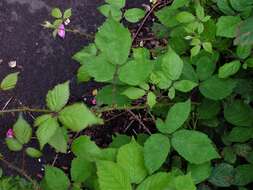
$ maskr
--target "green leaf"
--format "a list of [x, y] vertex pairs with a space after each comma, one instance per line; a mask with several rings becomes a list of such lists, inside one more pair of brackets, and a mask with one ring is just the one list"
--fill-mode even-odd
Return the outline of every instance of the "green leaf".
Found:
[[131, 142], [131, 137], [126, 135], [118, 134], [116, 134], [115, 138], [113, 135], [112, 140], [112, 141], [109, 147], [114, 148], [120, 148], [122, 146], [127, 144]]
[[95, 164], [97, 164], [97, 171], [98, 179], [100, 187], [101, 190], [132, 190], [132, 189], [129, 177], [125, 172], [122, 167], [115, 163], [110, 161], [99, 161]]
[[50, 166], [46, 166], [45, 169], [45, 175], [44, 179], [46, 184], [48, 188], [53, 190], [54, 189], [68, 190], [69, 186], [70, 186], [70, 182], [68, 178], [65, 173], [61, 170], [55, 167]]
[[240, 61], [236, 61], [238, 60], [234, 61], [231, 62], [227, 63], [226, 63], [219, 68], [218, 74], [219, 78], [227, 78], [237, 73], [240, 69], [241, 65]]
[[191, 108], [191, 101], [189, 100], [185, 101], [187, 102], [182, 102], [176, 103], [171, 107], [166, 117], [165, 126], [167, 128], [159, 129], [162, 133], [166, 133], [170, 134], [174, 132], [182, 126], [188, 118], [190, 114]]
[[179, 91], [184, 92], [188, 92], [190, 91], [197, 86], [198, 86], [198, 84], [192, 81], [188, 80], [182, 80], [180, 81], [176, 81], [173, 85], [174, 88]]
[[141, 9], [137, 8], [130, 8], [132, 9], [128, 9], [124, 14], [124, 18], [125, 16], [126, 20], [132, 23], [135, 23], [140, 21], [145, 15], [145, 11]]
[[19, 151], [22, 150], [22, 146], [23, 147], [21, 143], [14, 138], [6, 138], [5, 141], [7, 146], [9, 150], [17, 152], [15, 151]]
[[213, 168], [211, 175], [209, 179], [209, 182], [216, 186], [221, 187], [227, 187], [231, 186], [232, 183], [234, 179], [234, 168], [230, 164], [222, 163]]
[[157, 102], [156, 100], [156, 96], [153, 92], [149, 92], [147, 96], [147, 103], [150, 108], [153, 108]]
[[234, 44], [236, 45], [240, 44], [241, 45], [252, 45], [253, 43], [252, 21], [252, 17], [249, 17], [249, 18], [245, 20], [241, 23], [240, 24], [237, 29], [238, 32], [237, 33], [236, 39], [234, 40]]
[[72, 145], [71, 149], [74, 154], [79, 157], [87, 159], [89, 161], [94, 161], [98, 159], [96, 158], [99, 158], [101, 154], [101, 150], [94, 142], [90, 140], [90, 137], [86, 136], [80, 136], [79, 138], [75, 139]]
[[145, 165], [149, 172], [151, 174], [160, 168], [165, 161], [170, 151], [170, 140], [165, 136], [161, 134], [153, 134], [147, 139], [144, 145], [144, 155]]
[[171, 8], [176, 9], [180, 8], [181, 7], [185, 6], [190, 2], [187, 0], [174, 0], [171, 6]]
[[132, 87], [127, 88], [124, 92], [123, 90], [122, 95], [124, 95], [133, 100], [138, 99], [145, 95], [145, 90], [139, 89], [141, 88]]
[[224, 116], [226, 120], [230, 123], [234, 125], [239, 126], [251, 127], [253, 123], [253, 119], [252, 117], [253, 113], [253, 109], [248, 105], [243, 102], [244, 101], [238, 100], [236, 100], [230, 104], [225, 106], [224, 111]]
[[183, 11], [181, 12], [180, 13], [176, 15], [176, 19], [181, 23], [186, 23], [193, 22], [195, 20], [195, 16], [190, 13], [190, 12]]
[[93, 163], [82, 158], [78, 157], [76, 158], [74, 158], [71, 163], [71, 178], [74, 182], [81, 183], [85, 182], [90, 176], [91, 178], [92, 173], [94, 169], [93, 167], [94, 167]]
[[83, 65], [80, 67], [79, 68], [77, 72], [77, 76], [78, 82], [86, 82], [90, 80], [91, 78], [91, 77], [88, 72], [85, 65]]
[[153, 63], [146, 60], [133, 60], [126, 63], [126, 64], [119, 69], [119, 79], [123, 82], [127, 84], [135, 86], [135, 85], [139, 85], [145, 82], [150, 74], [151, 74], [153, 67]]
[[16, 123], [14, 124], [13, 129], [16, 139], [22, 144], [25, 144], [29, 142], [32, 136], [32, 129], [30, 125], [22, 116], [23, 115], [20, 115]]
[[206, 162], [206, 163], [195, 165], [197, 164], [189, 164], [188, 163], [187, 172], [191, 174], [191, 178], [192, 177], [195, 184], [198, 184], [206, 180], [211, 174], [211, 164], [210, 162]]
[[53, 111], [60, 111], [67, 103], [70, 95], [69, 86], [69, 81], [66, 82], [58, 85], [57, 85], [51, 90], [47, 93], [46, 101], [47, 103], [48, 108]]
[[253, 137], [253, 129], [252, 127], [248, 128], [244, 127], [234, 127], [230, 133], [228, 135], [227, 140], [229, 140], [231, 142], [238, 142], [242, 143], [247, 141]]
[[233, 149], [234, 148], [229, 147], [225, 147], [222, 152], [223, 158], [224, 156], [224, 161], [225, 161], [232, 164], [235, 163], [237, 158], [235, 153]]
[[102, 123], [101, 119], [97, 118], [83, 103], [75, 103], [75, 104], [65, 107], [59, 114], [59, 119], [64, 125], [64, 126], [73, 131], [77, 131], [77, 132], [82, 130], [89, 126], [89, 125], [100, 124]]
[[98, 51], [95, 44], [93, 43], [86, 46], [81, 49], [81, 50], [74, 54], [74, 56], [72, 58], [77, 61], [82, 65], [83, 65], [89, 62], [90, 58], [92, 58], [97, 55], [97, 51]]
[[131, 184], [132, 183], [139, 184], [147, 175], [147, 170], [144, 165], [144, 158], [143, 147], [141, 146], [133, 139], [130, 143], [123, 146], [119, 148], [117, 158], [117, 164], [122, 167], [126, 174], [129, 176]]
[[214, 100], [221, 100], [225, 98], [230, 95], [233, 91], [236, 85], [236, 83], [234, 80], [230, 79], [219, 79], [217, 75], [212, 76], [212, 77], [201, 83], [200, 84], [199, 89], [202, 95], [206, 97], [207, 98]]
[[251, 164], [242, 164], [244, 165], [240, 165], [235, 168], [235, 178], [233, 182], [234, 185], [242, 186], [247, 185], [253, 182], [253, 165]]
[[[181, 24], [177, 21], [176, 16], [179, 12], [178, 10], [174, 9], [173, 8], [169, 6], [166, 6], [160, 10], [156, 12], [155, 11], [155, 15], [161, 23], [165, 26], [170, 28], [171, 27], [178, 26], [176, 25]], [[168, 19], [169, 18], [171, 19]]]
[[52, 8], [51, 15], [52, 17], [57, 18], [61, 18], [62, 17], [62, 13], [60, 9], [58, 8], [54, 8], [53, 10]]
[[169, 185], [172, 181], [171, 176], [167, 173], [163, 172], [159, 172], [155, 174], [151, 176], [150, 176], [143, 181], [137, 188], [137, 190], [169, 190], [168, 187]]
[[220, 0], [218, 1], [217, 2], [218, 8], [224, 13], [227, 15], [234, 15], [235, 13], [234, 11], [230, 5], [230, 4], [229, 0]]
[[[40, 144], [40, 148], [43, 149], [44, 145], [48, 143], [53, 136], [54, 136], [56, 131], [59, 126], [58, 121], [57, 123], [57, 118], [53, 118], [52, 116], [48, 115], [49, 116], [45, 115], [45, 116], [38, 117], [35, 122], [38, 123], [39, 126], [36, 132], [36, 135], [38, 139]], [[44, 121], [39, 122], [39, 120], [43, 119], [45, 118], [43, 117], [48, 117], [43, 120]]]
[[42, 156], [42, 153], [38, 150], [34, 148], [30, 147], [29, 146], [26, 150], [26, 154], [31, 157], [34, 158], [38, 158]]
[[205, 51], [208, 51], [206, 52], [212, 53], [213, 52], [212, 43], [208, 42], [204, 42], [202, 45]]
[[191, 57], [193, 57], [199, 54], [200, 50], [201, 50], [201, 46], [199, 45], [195, 45], [191, 50]]
[[0, 89], [6, 91], [6, 90], [10, 90], [14, 88], [15, 88], [18, 78], [19, 72], [14, 72], [16, 73], [12, 73], [6, 76], [2, 81], [0, 85]]
[[131, 41], [131, 35], [127, 28], [125, 28], [118, 22], [112, 19], [107, 19], [107, 20], [100, 28], [95, 38], [95, 42], [98, 48], [104, 53], [107, 58], [107, 60], [111, 63], [115, 65], [120, 65], [124, 64], [127, 60], [130, 52], [132, 42]]
[[237, 46], [236, 51], [236, 55], [239, 57], [237, 58], [244, 59], [245, 59], [250, 56], [252, 50], [252, 46], [250, 45], [241, 45]]
[[174, 182], [175, 184], [175, 186], [176, 190], [196, 190], [196, 186], [195, 186], [192, 178], [190, 174], [186, 174], [188, 175], [178, 176], [176, 177]]
[[249, 9], [251, 10], [253, 3], [251, 0], [239, 0], [241, 1], [234, 0], [230, 0], [230, 1], [232, 8], [236, 10], [237, 11], [244, 11], [248, 9]]
[[94, 77], [94, 79], [98, 82], [104, 82], [112, 80], [116, 69], [115, 65], [114, 65], [109, 62], [104, 54], [99, 54], [101, 55], [91, 58], [87, 64], [85, 64], [87, 71], [88, 72], [90, 76]]
[[189, 130], [181, 130], [179, 131], [174, 133], [172, 138], [172, 142], [171, 142], [174, 149], [185, 159], [191, 163], [196, 164], [201, 164], [209, 161], [213, 159], [219, 158], [219, 155], [215, 149], [213, 145], [211, 140], [209, 139], [207, 135], [201, 132]]
[[169, 48], [168, 52], [165, 55], [162, 61], [162, 68], [167, 77], [171, 80], [177, 80], [181, 76], [184, 64], [180, 57], [179, 57], [173, 49]]
[[197, 110], [198, 108], [198, 114], [200, 119], [211, 119], [215, 117], [220, 111], [221, 107], [220, 109], [220, 103], [219, 101], [215, 101], [211, 100], [205, 98], [202, 102], [198, 107]]
[[63, 18], [66, 19], [71, 17], [72, 15], [72, 9], [70, 8], [64, 11], [64, 15]]
[[251, 151], [253, 150], [251, 145], [247, 144], [234, 144], [233, 147], [234, 152], [239, 156], [242, 157], [246, 158]]
[[216, 23], [217, 29], [216, 35], [218, 36], [230, 38], [234, 38], [236, 35], [236, 30], [238, 25], [241, 21], [240, 17], [238, 16], [221, 16], [218, 20], [217, 25]]
[[66, 129], [62, 127], [58, 127], [55, 133], [49, 141], [50, 146], [54, 147], [57, 152], [65, 153], [67, 152], [68, 144], [68, 136], [67, 132], [68, 133]]
[[119, 9], [123, 8], [124, 6], [125, 8], [126, 1], [124, 0], [115, 0], [117, 1], [113, 0], [105, 0], [105, 2], [118, 8]]
[[214, 72], [216, 68], [216, 66], [211, 58], [207, 56], [203, 56], [199, 58], [196, 63], [196, 69], [197, 75], [201, 81], [206, 80], [211, 77]]

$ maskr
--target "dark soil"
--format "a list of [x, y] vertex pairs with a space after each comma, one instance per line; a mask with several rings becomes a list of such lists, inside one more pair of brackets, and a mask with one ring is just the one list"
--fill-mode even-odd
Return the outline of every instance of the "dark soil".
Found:
[[[70, 25], [71, 28], [79, 29], [82, 32], [93, 34], [104, 19], [102, 15], [95, 9], [105, 1], [101, 0], [6, 0], [0, 0], [0, 80], [9, 73], [19, 71], [20, 73], [17, 86], [14, 90], [6, 92], [0, 92], [0, 109], [8, 109], [22, 106], [26, 106], [34, 108], [41, 108], [45, 107], [45, 96], [47, 91], [59, 83], [69, 80], [71, 80], [71, 101], [82, 100], [82, 96], [89, 96], [91, 92], [98, 85], [91, 82], [83, 85], [78, 85], [75, 81], [75, 74], [78, 67], [77, 63], [71, 59], [72, 55], [82, 47], [87, 45], [89, 41], [83, 37], [75, 34], [67, 33], [65, 40], [57, 38], [53, 39], [51, 31], [43, 29], [40, 24], [44, 21], [51, 19], [50, 12], [53, 7], [59, 7], [63, 10], [68, 8], [72, 8], [73, 14]], [[49, 149], [45, 151], [41, 162], [36, 159], [30, 159], [23, 153], [12, 153], [8, 151], [4, 142], [6, 130], [11, 127], [18, 116], [10, 114], [8, 115], [0, 116], [0, 153], [9, 161], [21, 168], [25, 169], [29, 175], [37, 176], [42, 174], [41, 168], [43, 168], [43, 164], [51, 164], [55, 157], [54, 151]], [[110, 124], [110, 126], [98, 127], [94, 130], [87, 130], [85, 133], [90, 135], [99, 145], [104, 146], [109, 143], [112, 134], [126, 132], [124, 128], [128, 123], [126, 120], [126, 115], [121, 115], [118, 119]], [[71, 156], [65, 155], [59, 155], [55, 165], [60, 166], [68, 166]], [[140, 7], [145, 0], [138, 0], [132, 1], [127, 2], [129, 7]], [[5, 174], [10, 175], [16, 173], [10, 170], [0, 162], [0, 167], [4, 168]], [[13, 69], [8, 66], [9, 61], [17, 61], [17, 67]], [[26, 113], [25, 116], [29, 121], [33, 122], [33, 115]]]

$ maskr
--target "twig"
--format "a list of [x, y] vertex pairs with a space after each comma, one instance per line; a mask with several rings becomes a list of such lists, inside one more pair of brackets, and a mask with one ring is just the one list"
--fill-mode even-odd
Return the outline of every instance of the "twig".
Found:
[[152, 133], [150, 131], [141, 120], [141, 119], [134, 114], [131, 110], [127, 110], [127, 112], [129, 112], [140, 124], [147, 132], [147, 133], [151, 135]]
[[150, 10], [146, 15], [141, 23], [141, 24], [138, 29], [133, 38], [132, 42], [133, 44], [139, 34], [141, 30], [151, 14], [152, 14], [156, 7], [157, 8], [160, 4], [161, 6], [161, 2], [157, 2]]
[[1, 109], [4, 110], [5, 110], [5, 109], [12, 100], [13, 98], [12, 96], [5, 104], [3, 108]]
[[0, 155], [0, 161], [2, 161], [5, 165], [11, 169], [15, 170], [17, 172], [24, 177], [29, 181], [32, 183], [34, 190], [40, 190], [40, 188], [35, 180], [33, 180], [28, 174], [27, 175], [25, 171], [15, 166], [15, 165], [4, 159], [2, 155]]
[[27, 108], [29, 107], [23, 107], [22, 108], [12, 109], [6, 110], [2, 110], [1, 109], [0, 114], [8, 113], [19, 112], [31, 112], [46, 113], [53, 113], [51, 110], [43, 109]]

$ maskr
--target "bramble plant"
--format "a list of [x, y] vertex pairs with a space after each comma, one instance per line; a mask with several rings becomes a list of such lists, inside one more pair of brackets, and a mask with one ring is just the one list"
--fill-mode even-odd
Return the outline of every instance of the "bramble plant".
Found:
[[[23, 112], [39, 112], [43, 114], [34, 121], [35, 133], [40, 147], [30, 147], [29, 142], [32, 136], [33, 127], [20, 115], [12, 130], [7, 134], [6, 143], [10, 150], [19, 151], [25, 148], [28, 155], [37, 158], [43, 154], [43, 149], [47, 143], [58, 152], [66, 153], [69, 147], [75, 157], [72, 161], [69, 176], [60, 169], [49, 165], [45, 166], [45, 175], [40, 184], [42, 190], [67, 189], [79, 190], [85, 188], [96, 190], [205, 190], [225, 187], [242, 190], [249, 190], [253, 182], [253, 110], [252, 106], [253, 96], [252, 70], [253, 66], [252, 48], [253, 40], [253, 23], [252, 16], [253, 0], [193, 0], [155, 1], [148, 12], [135, 8], [125, 10], [125, 0], [106, 0], [106, 3], [97, 9], [107, 18], [95, 35], [93, 42], [76, 53], [72, 58], [81, 64], [77, 76], [79, 82], [94, 81], [104, 83], [104, 87], [98, 90], [96, 97], [96, 106], [89, 108], [83, 103], [68, 104], [70, 94], [69, 81], [58, 85], [47, 93], [46, 100], [47, 109], [34, 109], [25, 107], [11, 110], [4, 110], [0, 113]], [[89, 126], [103, 124], [103, 113], [116, 110], [121, 111], [141, 110], [149, 114], [157, 131], [151, 134], [150, 130], [142, 123], [147, 135], [139, 134], [134, 137], [118, 134], [107, 148], [100, 148], [87, 136], [81, 135], [71, 141], [68, 136], [71, 132], [79, 133]], [[151, 49], [139, 46], [136, 42], [139, 32], [153, 12], [156, 19], [151, 28], [155, 36], [154, 40], [167, 39], [167, 43]], [[64, 20], [70, 19], [71, 13], [69, 8], [63, 15], [58, 8], [52, 10], [52, 16], [56, 18], [54, 25], [48, 22], [45, 26], [54, 30], [54, 35], [65, 36]], [[9, 90], [15, 86], [18, 72], [5, 78], [1, 84], [1, 90]], [[122, 21], [133, 23], [142, 21], [138, 30], [133, 36]], [[33, 187], [39, 189], [38, 184]]]

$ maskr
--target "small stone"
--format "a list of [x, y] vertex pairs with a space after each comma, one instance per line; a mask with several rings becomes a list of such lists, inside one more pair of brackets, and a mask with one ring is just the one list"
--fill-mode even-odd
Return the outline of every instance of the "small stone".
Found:
[[17, 66], [17, 62], [15, 61], [10, 61], [8, 64], [10, 68], [15, 68]]

